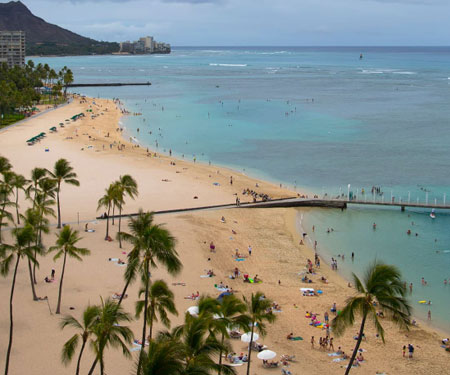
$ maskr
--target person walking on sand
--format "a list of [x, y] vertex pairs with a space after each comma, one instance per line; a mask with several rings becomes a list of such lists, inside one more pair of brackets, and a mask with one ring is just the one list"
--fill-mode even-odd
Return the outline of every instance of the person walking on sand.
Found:
[[248, 251], [250, 257], [252, 254], [252, 249], [251, 245], [248, 246]]
[[405, 357], [406, 353], [406, 345], [404, 345], [402, 350], [402, 354], [403, 358]]
[[314, 349], [315, 339], [313, 335], [311, 338], [311, 348]]
[[55, 278], [55, 269], [52, 269], [51, 274], [51, 280], [54, 280]]

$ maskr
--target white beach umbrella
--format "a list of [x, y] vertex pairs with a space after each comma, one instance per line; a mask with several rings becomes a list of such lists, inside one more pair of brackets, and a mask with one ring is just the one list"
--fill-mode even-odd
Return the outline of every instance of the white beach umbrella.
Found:
[[199, 314], [199, 310], [198, 306], [192, 306], [190, 307], [185, 311], [189, 313], [189, 314], [194, 316]]
[[[241, 341], [248, 343], [251, 341], [251, 332], [246, 332], [248, 333], [244, 333], [241, 337]], [[254, 333], [253, 336], [253, 341], [255, 341], [259, 339], [259, 335], [256, 333]]]
[[264, 360], [270, 360], [276, 357], [277, 353], [270, 350], [264, 350], [260, 352], [257, 355], [258, 358]]

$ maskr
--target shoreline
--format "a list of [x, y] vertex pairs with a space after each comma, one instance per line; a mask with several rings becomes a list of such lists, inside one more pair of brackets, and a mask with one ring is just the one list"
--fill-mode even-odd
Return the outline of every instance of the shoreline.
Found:
[[[450, 331], [443, 328], [438, 325], [431, 324], [426, 320], [412, 314], [412, 318], [417, 322], [419, 327], [432, 333], [439, 333], [443, 338], [450, 336]], [[313, 208], [302, 208], [297, 210], [295, 214], [295, 221], [300, 228], [303, 232], [308, 233], [304, 228], [302, 224], [303, 220], [298, 218], [299, 216], [305, 214], [307, 215], [309, 211], [313, 210]], [[335, 273], [342, 279], [344, 283], [353, 282], [350, 278], [347, 278], [339, 268], [337, 272], [333, 271]], [[311, 239], [308, 234], [307, 238], [309, 242], [310, 246], [307, 246], [312, 254], [314, 256], [313, 244]], [[320, 255], [322, 260], [331, 272], [331, 266], [328, 260], [321, 255]], [[327, 248], [326, 252], [329, 253], [329, 249]]]
[[[321, 336], [325, 333], [310, 326], [304, 316], [304, 312], [313, 310], [321, 314], [336, 300], [340, 305], [351, 292], [344, 278], [330, 269], [325, 262], [314, 278], [314, 286], [324, 289], [324, 294], [319, 297], [302, 297], [299, 292], [300, 282], [298, 273], [314, 255], [313, 248], [298, 245], [300, 234], [296, 227], [296, 209], [270, 209], [253, 209], [250, 216], [247, 210], [232, 209], [166, 215], [155, 219], [158, 223], [165, 223], [178, 241], [177, 247], [185, 267], [182, 273], [175, 278], [169, 276], [161, 269], [155, 269], [155, 276], [175, 282], [185, 282], [187, 287], [173, 287], [180, 316], [172, 319], [174, 325], [181, 323], [183, 313], [192, 303], [183, 297], [198, 289], [203, 294], [218, 294], [212, 285], [222, 280], [229, 284], [240, 295], [260, 290], [279, 303], [282, 308], [280, 319], [268, 328], [270, 334], [262, 341], [280, 354], [295, 354], [301, 361], [291, 364], [292, 373], [302, 372], [307, 374], [339, 371], [341, 365], [333, 363], [325, 352], [310, 349], [309, 336], [314, 335]], [[81, 213], [80, 222], [95, 215], [97, 201], [109, 183], [121, 174], [130, 174], [138, 179], [140, 195], [136, 201], [128, 201], [123, 214], [134, 211], [139, 207], [152, 210], [197, 206], [210, 202], [232, 203], [236, 195], [245, 200], [241, 193], [246, 187], [266, 193], [274, 197], [292, 193], [273, 184], [246, 176], [230, 169], [183, 160], [157, 153], [149, 156], [144, 147], [137, 147], [123, 139], [123, 133], [117, 130], [122, 115], [111, 100], [89, 98], [85, 104], [75, 101], [70, 105], [36, 119], [31, 125], [9, 129], [0, 140], [2, 155], [10, 158], [15, 170], [28, 176], [30, 169], [35, 166], [51, 167], [57, 158], [66, 157], [73, 165], [82, 185], [78, 188], [65, 185], [62, 191], [63, 222], [73, 221]], [[80, 314], [88, 301], [96, 304], [99, 295], [109, 295], [122, 289], [122, 268], [107, 262], [108, 257], [125, 257], [115, 242], [104, 242], [105, 220], [92, 222], [95, 233], [83, 233], [83, 245], [95, 251], [82, 262], [70, 262], [65, 280], [63, 303], [63, 314]], [[35, 374], [49, 373], [49, 366], [61, 374], [73, 373], [71, 367], [64, 369], [59, 363], [60, 344], [70, 337], [70, 331], [60, 333], [54, 338], [58, 323], [57, 317], [49, 317], [47, 305], [31, 302], [27, 272], [24, 267], [19, 274], [16, 299], [17, 321], [13, 356], [15, 368], [29, 368], [26, 360], [19, 362], [17, 358], [45, 358], [49, 361], [36, 361]], [[364, 343], [369, 359], [363, 371], [373, 373], [380, 368], [389, 373], [403, 374], [420, 373], [442, 373], [447, 366], [447, 352], [436, 352], [438, 333], [434, 330], [427, 332], [423, 327], [412, 329], [407, 335], [386, 321], [387, 342], [383, 346], [374, 336], [372, 327], [367, 328], [368, 343]], [[67, 125], [34, 146], [27, 146], [24, 142], [29, 134], [45, 129], [74, 113], [91, 107], [94, 113]], [[264, 281], [261, 285], [243, 284], [241, 280], [231, 280], [227, 277], [237, 264], [232, 256], [236, 248], [244, 250], [251, 244], [255, 253], [237, 266], [251, 275], [258, 273]], [[420, 347], [417, 361], [403, 362], [395, 359], [400, 352], [399, 344], [407, 339]], [[108, 351], [108, 366], [122, 373], [131, 369], [132, 363], [125, 360], [114, 351]], [[37, 286], [39, 295], [48, 295], [53, 308], [57, 290], [56, 286], [39, 282]], [[54, 267], [60, 273], [60, 265], [54, 263], [50, 256], [41, 259], [39, 281]], [[341, 345], [347, 350], [354, 345], [352, 331], [358, 329], [356, 325], [336, 341], [336, 346]], [[0, 298], [6, 299], [9, 291], [9, 279], [0, 279]], [[286, 334], [293, 331], [304, 336], [304, 341], [293, 343], [286, 339]], [[212, 269], [218, 274], [213, 280], [199, 278], [205, 269]], [[260, 374], [265, 371], [258, 360], [254, 359], [252, 372]], [[43, 239], [47, 247], [53, 244], [55, 231], [52, 227], [52, 233]], [[134, 297], [124, 301], [124, 308], [133, 312]], [[136, 294], [140, 283], [135, 283], [129, 291], [130, 297]], [[207, 244], [214, 239], [217, 252], [211, 253]], [[243, 351], [241, 342], [232, 342], [235, 352]], [[325, 275], [330, 284], [320, 284], [319, 275]], [[139, 333], [139, 321], [130, 324], [135, 333]], [[5, 303], [0, 309], [0, 313], [7, 314]], [[30, 324], [30, 311], [33, 311], [33, 324]], [[221, 215], [226, 217], [226, 224], [220, 221]], [[244, 374], [243, 367], [238, 369], [238, 375]], [[69, 311], [69, 306], [74, 306], [75, 312]], [[119, 150], [121, 144], [125, 145], [123, 151]], [[1, 341], [0, 351], [5, 343]], [[233, 175], [233, 185], [229, 180]]]
[[[122, 142], [131, 146], [139, 145], [140, 150], [146, 148], [152, 153], [155, 153], [160, 158], [178, 162], [186, 163], [193, 167], [201, 165], [201, 166], [214, 169], [219, 168], [228, 172], [229, 173], [234, 173], [258, 182], [270, 184], [275, 186], [277, 184], [273, 181], [263, 180], [256, 176], [252, 176], [227, 166], [208, 164], [203, 161], [199, 161], [195, 162], [174, 156], [170, 156], [163, 152], [160, 152], [151, 147], [141, 144], [140, 140], [132, 135], [128, 134], [128, 140], [125, 133], [121, 131]], [[422, 319], [415, 316], [412, 317], [420, 324], [420, 328], [425, 328], [426, 331], [438, 333], [445, 337], [450, 335], [450, 332], [436, 326], [430, 325]], [[301, 192], [293, 191], [288, 185], [283, 185], [283, 190], [291, 191], [295, 195], [303, 195], [313, 194], [312, 192], [306, 191], [301, 188]], [[309, 236], [307, 236], [310, 245], [305, 245], [305, 250], [312, 259], [314, 256], [313, 243]], [[346, 287], [348, 282], [351, 282], [345, 276], [338, 271], [337, 276], [342, 279], [341, 285]], [[299, 209], [291, 208], [295, 213], [294, 222], [297, 223], [297, 216], [300, 212], [304, 213], [311, 209]], [[125, 103], [121, 101], [116, 105], [116, 109], [120, 112], [126, 109]], [[123, 113], [119, 119], [118, 124], [119, 128], [123, 122], [120, 121], [128, 116], [132, 116], [132, 113]], [[322, 258], [328, 268], [328, 271], [331, 271], [331, 267], [328, 261]], [[130, 142], [129, 138], [137, 139], [137, 143]], [[295, 230], [300, 240], [300, 234], [298, 229]], [[97, 98], [85, 98], [95, 101]], [[301, 228], [303, 228], [304, 232], [309, 233], [300, 224]], [[114, 126], [111, 126], [110, 128], [111, 132]]]

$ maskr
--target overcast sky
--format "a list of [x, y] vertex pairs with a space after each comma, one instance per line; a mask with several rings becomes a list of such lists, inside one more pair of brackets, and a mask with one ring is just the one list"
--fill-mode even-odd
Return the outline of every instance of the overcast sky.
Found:
[[22, 0], [34, 14], [46, 20], [75, 32], [95, 39], [112, 41], [135, 40], [140, 36], [153, 35], [158, 41], [164, 41], [176, 46], [190, 46], [279, 45], [283, 46], [298, 45], [450, 45], [450, 0]]

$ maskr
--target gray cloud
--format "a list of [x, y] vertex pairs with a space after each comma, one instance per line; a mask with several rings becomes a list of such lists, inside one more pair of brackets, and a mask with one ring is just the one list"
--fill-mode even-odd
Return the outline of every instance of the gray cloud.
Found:
[[[222, 3], [227, 0], [149, 0], [153, 2], [168, 3], [175, 3], [196, 4], [217, 4]], [[140, 0], [65, 0], [65, 1], [73, 3], [97, 3], [112, 2], [116, 3], [131, 2], [136, 2]]]

